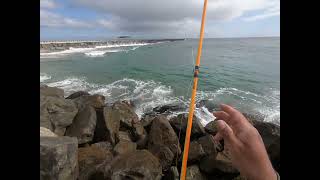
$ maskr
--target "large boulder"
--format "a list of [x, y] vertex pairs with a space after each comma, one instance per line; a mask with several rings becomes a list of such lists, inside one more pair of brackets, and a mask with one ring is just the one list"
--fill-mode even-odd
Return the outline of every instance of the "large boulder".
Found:
[[176, 154], [172, 154], [174, 153], [168, 148], [170, 147], [158, 145], [155, 145], [150, 148], [147, 149], [155, 156], [159, 159], [161, 166], [163, 170], [163, 171], [167, 171], [170, 167], [174, 159]]
[[125, 128], [124, 129], [132, 127], [132, 124], [137, 122], [139, 121], [139, 117], [138, 116], [135, 112], [132, 106], [125, 101], [117, 101], [112, 105], [112, 109], [117, 116], [118, 117], [114, 117], [118, 119], [119, 119], [121, 123], [121, 127]]
[[55, 97], [64, 98], [64, 90], [59, 88], [46, 86], [47, 85], [43, 85], [41, 86], [40, 87], [40, 94], [46, 96], [51, 96]]
[[[161, 149], [165, 150], [164, 146], [165, 147], [166, 147], [171, 151], [174, 156], [177, 155], [181, 154], [181, 151], [178, 137], [177, 136], [174, 131], [169, 122], [164, 116], [158, 116], [153, 120], [149, 136], [148, 143], [148, 149], [154, 151], [154, 149], [156, 149], [160, 147], [164, 147]], [[168, 151], [164, 151], [166, 152], [157, 152], [156, 155], [166, 154], [164, 156], [160, 156], [158, 157], [160, 160], [161, 164], [171, 164], [170, 159], [172, 162], [172, 156], [170, 156]]]
[[191, 141], [189, 149], [188, 160], [188, 162], [194, 162], [198, 161], [203, 157], [206, 155], [204, 150], [201, 144], [196, 141]]
[[136, 150], [137, 146], [137, 144], [127, 140], [122, 140], [118, 142], [115, 146], [113, 150], [115, 155], [125, 154]]
[[198, 165], [191, 165], [193, 166], [188, 166], [187, 169], [186, 176], [186, 180], [207, 180], [206, 176], [201, 173], [199, 169]]
[[197, 141], [202, 147], [206, 155], [209, 156], [209, 155], [215, 157], [217, 154], [217, 147], [218, 147], [214, 140], [212, 135], [208, 134], [206, 136], [200, 137]]
[[104, 112], [103, 112], [107, 135], [106, 136], [108, 141], [109, 141], [114, 145], [116, 144], [119, 139], [120, 118], [120, 116], [119, 112], [112, 109], [112, 107], [108, 107], [110, 106], [104, 108]]
[[86, 96], [90, 95], [88, 92], [84, 91], [78, 91], [76, 92], [71, 94], [67, 97], [65, 98], [68, 99], [73, 99], [77, 98], [81, 96], [88, 95]]
[[86, 106], [85, 108], [79, 111], [74, 119], [72, 124], [68, 127], [65, 134], [66, 136], [77, 137], [78, 139], [78, 143], [81, 144], [88, 143], [92, 141], [94, 135], [94, 131], [96, 126], [96, 121], [97, 117], [96, 116], [96, 112], [94, 108], [90, 106]]
[[76, 104], [78, 109], [81, 109], [88, 105], [89, 105], [95, 108], [103, 108], [105, 105], [105, 97], [101, 95], [95, 94], [93, 95], [83, 95], [78, 97], [74, 99], [72, 99], [75, 104]]
[[72, 124], [74, 118], [78, 111], [78, 110], [75, 105], [71, 100], [68, 100], [51, 96], [41, 96], [40, 99], [40, 126], [41, 126], [45, 127], [51, 130], [58, 135], [62, 136], [65, 132], [66, 128], [67, 127]]
[[50, 130], [44, 127], [40, 127], [40, 137], [57, 137], [57, 135]]
[[231, 160], [223, 154], [219, 152], [217, 156], [211, 156], [213, 155], [207, 156], [205, 157], [200, 160], [200, 165], [199, 163], [200, 169], [201, 171], [208, 174], [220, 176], [218, 175], [227, 175], [233, 177], [234, 177], [239, 174], [238, 170], [232, 166]]
[[[177, 134], [180, 132], [182, 136], [181, 135], [180, 143], [184, 144], [184, 136], [186, 132], [187, 125], [188, 119], [188, 114], [186, 113], [182, 113], [184, 114], [179, 114], [179, 115], [171, 119], [170, 122], [171, 126], [172, 126]], [[204, 135], [205, 135], [205, 131], [203, 126], [198, 118], [194, 115], [193, 117], [191, 133], [191, 140], [195, 139]]]
[[79, 172], [79, 180], [89, 180], [92, 175], [92, 174], [96, 173], [96, 167], [100, 164], [106, 161], [111, 162], [113, 156], [111, 152], [105, 149], [95, 145], [92, 145], [88, 147], [79, 148], [78, 151]]
[[71, 137], [61, 136], [63, 137], [40, 137], [40, 179], [53, 180], [60, 179], [77, 180], [79, 171], [78, 168], [78, 156], [77, 158], [78, 150], [78, 145], [77, 138]]
[[106, 179], [115, 180], [129, 179], [136, 180], [160, 180], [162, 176], [162, 169], [160, 164], [157, 158], [148, 151], [146, 150], [138, 150], [121, 155], [113, 159], [111, 163], [106, 163], [102, 169], [104, 178]]

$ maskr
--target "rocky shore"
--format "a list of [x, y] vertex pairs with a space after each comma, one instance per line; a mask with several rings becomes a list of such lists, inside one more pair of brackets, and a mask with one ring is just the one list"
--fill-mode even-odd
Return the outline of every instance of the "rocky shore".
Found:
[[[83, 180], [95, 179], [118, 180], [130, 179], [139, 180], [178, 180], [181, 164], [187, 118], [188, 114], [182, 114], [168, 119], [167, 111], [178, 107], [169, 105], [155, 108], [154, 112], [143, 115], [141, 120], [134, 111], [134, 103], [126, 101], [118, 101], [111, 104], [105, 104], [105, 97], [97, 94], [91, 94], [82, 91], [74, 93], [66, 98], [62, 89], [40, 85], [40, 179]], [[187, 180], [232, 179], [244, 179], [232, 165], [228, 156], [224, 151], [218, 152], [219, 147], [212, 139], [217, 131], [215, 121], [211, 122], [204, 127], [195, 116], [193, 122], [187, 172]], [[271, 160], [276, 170], [280, 173], [280, 127], [274, 124], [261, 121], [260, 116], [245, 115], [261, 134]]]
[[109, 46], [125, 44], [147, 44], [163, 42], [167, 42], [180, 41], [185, 39], [154, 39], [144, 40], [124, 39], [116, 39], [118, 40], [100, 41], [88, 41], [72, 42], [74, 41], [68, 42], [46, 42], [40, 43], [40, 52], [44, 52], [61, 51], [69, 49], [70, 47], [75, 48], [93, 48], [97, 46], [102, 46], [109, 45]]

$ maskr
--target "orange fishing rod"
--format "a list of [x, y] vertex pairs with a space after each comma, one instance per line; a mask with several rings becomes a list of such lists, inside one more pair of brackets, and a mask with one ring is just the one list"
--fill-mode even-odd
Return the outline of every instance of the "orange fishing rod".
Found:
[[189, 150], [190, 140], [191, 131], [193, 118], [195, 101], [197, 88], [199, 70], [201, 53], [202, 51], [202, 45], [204, 33], [204, 28], [206, 13], [207, 4], [207, 0], [204, 0], [204, 3], [202, 17], [200, 33], [200, 37], [199, 42], [197, 56], [194, 72], [193, 88], [192, 91], [191, 100], [189, 110], [187, 128], [186, 132], [184, 148], [182, 165], [181, 169], [181, 173], [180, 180], [185, 180], [186, 176], [187, 163]]

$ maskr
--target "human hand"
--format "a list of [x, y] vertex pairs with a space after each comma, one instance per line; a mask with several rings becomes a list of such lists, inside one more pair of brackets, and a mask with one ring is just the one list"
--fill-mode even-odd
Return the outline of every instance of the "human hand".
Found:
[[230, 106], [222, 104], [221, 106], [221, 110], [213, 113], [217, 120], [217, 124], [218, 132], [213, 139], [218, 142], [223, 139], [224, 141], [224, 148], [230, 155], [231, 160], [233, 165], [238, 169], [243, 176], [251, 180], [276, 180], [277, 176], [274, 170], [270, 161], [265, 147], [262, 139], [259, 133], [239, 111], [235, 109]]

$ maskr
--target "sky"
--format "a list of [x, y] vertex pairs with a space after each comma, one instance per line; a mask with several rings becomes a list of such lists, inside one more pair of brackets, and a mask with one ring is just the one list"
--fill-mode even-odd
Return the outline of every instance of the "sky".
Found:
[[[202, 11], [204, 0], [40, 0], [40, 40], [98, 40], [118, 37], [127, 35], [136, 38], [195, 38], [199, 37], [200, 26]], [[280, 36], [280, 0], [208, 0], [208, 4], [205, 31], [205, 38], [244, 37], [253, 37]]]

